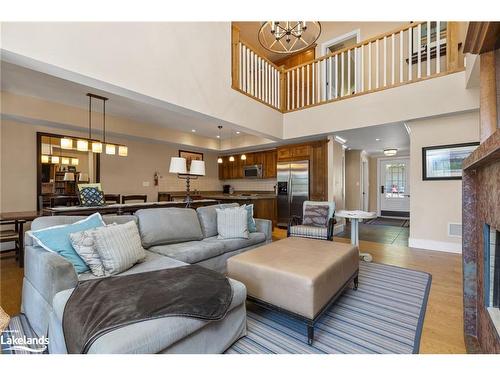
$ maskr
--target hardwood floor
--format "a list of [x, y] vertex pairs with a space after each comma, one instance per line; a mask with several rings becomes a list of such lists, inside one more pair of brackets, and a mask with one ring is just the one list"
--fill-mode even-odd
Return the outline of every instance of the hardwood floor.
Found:
[[[434, 251], [427, 251], [389, 244], [366, 241], [360, 240], [360, 250], [372, 253], [375, 262], [383, 263], [427, 272], [432, 275], [432, 284], [424, 323], [420, 349], [420, 353], [466, 353], [463, 334], [462, 275], [461, 255]], [[0, 256], [0, 305], [10, 315], [17, 314], [20, 310], [21, 293], [23, 270], [18, 267], [13, 256]], [[273, 240], [278, 240], [286, 237], [286, 231], [276, 228], [273, 233]], [[350, 242], [347, 238], [335, 237], [335, 241], [344, 242]]]

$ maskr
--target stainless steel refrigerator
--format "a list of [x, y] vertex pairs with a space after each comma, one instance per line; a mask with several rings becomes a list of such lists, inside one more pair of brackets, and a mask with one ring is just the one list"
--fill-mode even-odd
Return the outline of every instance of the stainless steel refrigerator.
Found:
[[277, 164], [277, 197], [278, 219], [278, 226], [282, 227], [286, 227], [290, 217], [295, 216], [302, 217], [303, 209], [303, 202], [309, 199], [309, 161], [282, 162]]

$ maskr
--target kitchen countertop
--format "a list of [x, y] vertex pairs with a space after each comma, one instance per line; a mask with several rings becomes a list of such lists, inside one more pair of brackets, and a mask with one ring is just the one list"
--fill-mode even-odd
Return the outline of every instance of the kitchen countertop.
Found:
[[249, 200], [270, 199], [275, 199], [276, 197], [277, 196], [271, 193], [255, 194], [242, 194], [237, 193], [233, 194], [207, 194], [202, 197], [207, 198], [221, 200]]

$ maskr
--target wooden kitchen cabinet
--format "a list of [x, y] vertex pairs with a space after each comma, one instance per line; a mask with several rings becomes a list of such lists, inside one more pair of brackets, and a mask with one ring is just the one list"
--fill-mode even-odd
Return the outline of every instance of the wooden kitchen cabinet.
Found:
[[290, 147], [282, 147], [277, 149], [277, 157], [278, 161], [289, 159], [292, 157], [292, 152]]
[[265, 157], [264, 159], [265, 161], [263, 165], [263, 178], [275, 178], [277, 175], [277, 154], [276, 150], [271, 150], [266, 152], [265, 153]]

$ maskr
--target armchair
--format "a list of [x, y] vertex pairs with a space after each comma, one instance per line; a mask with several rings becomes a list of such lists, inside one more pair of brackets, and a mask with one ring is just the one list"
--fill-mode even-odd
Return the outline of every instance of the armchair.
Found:
[[[289, 221], [287, 231], [287, 237], [301, 237], [333, 241], [333, 237], [334, 225], [336, 224], [335, 215], [335, 202], [305, 201], [303, 205], [303, 213], [302, 217], [296, 216], [292, 216]], [[328, 222], [325, 227], [309, 225], [302, 225], [302, 218], [306, 211], [306, 207], [309, 205], [329, 205]]]

